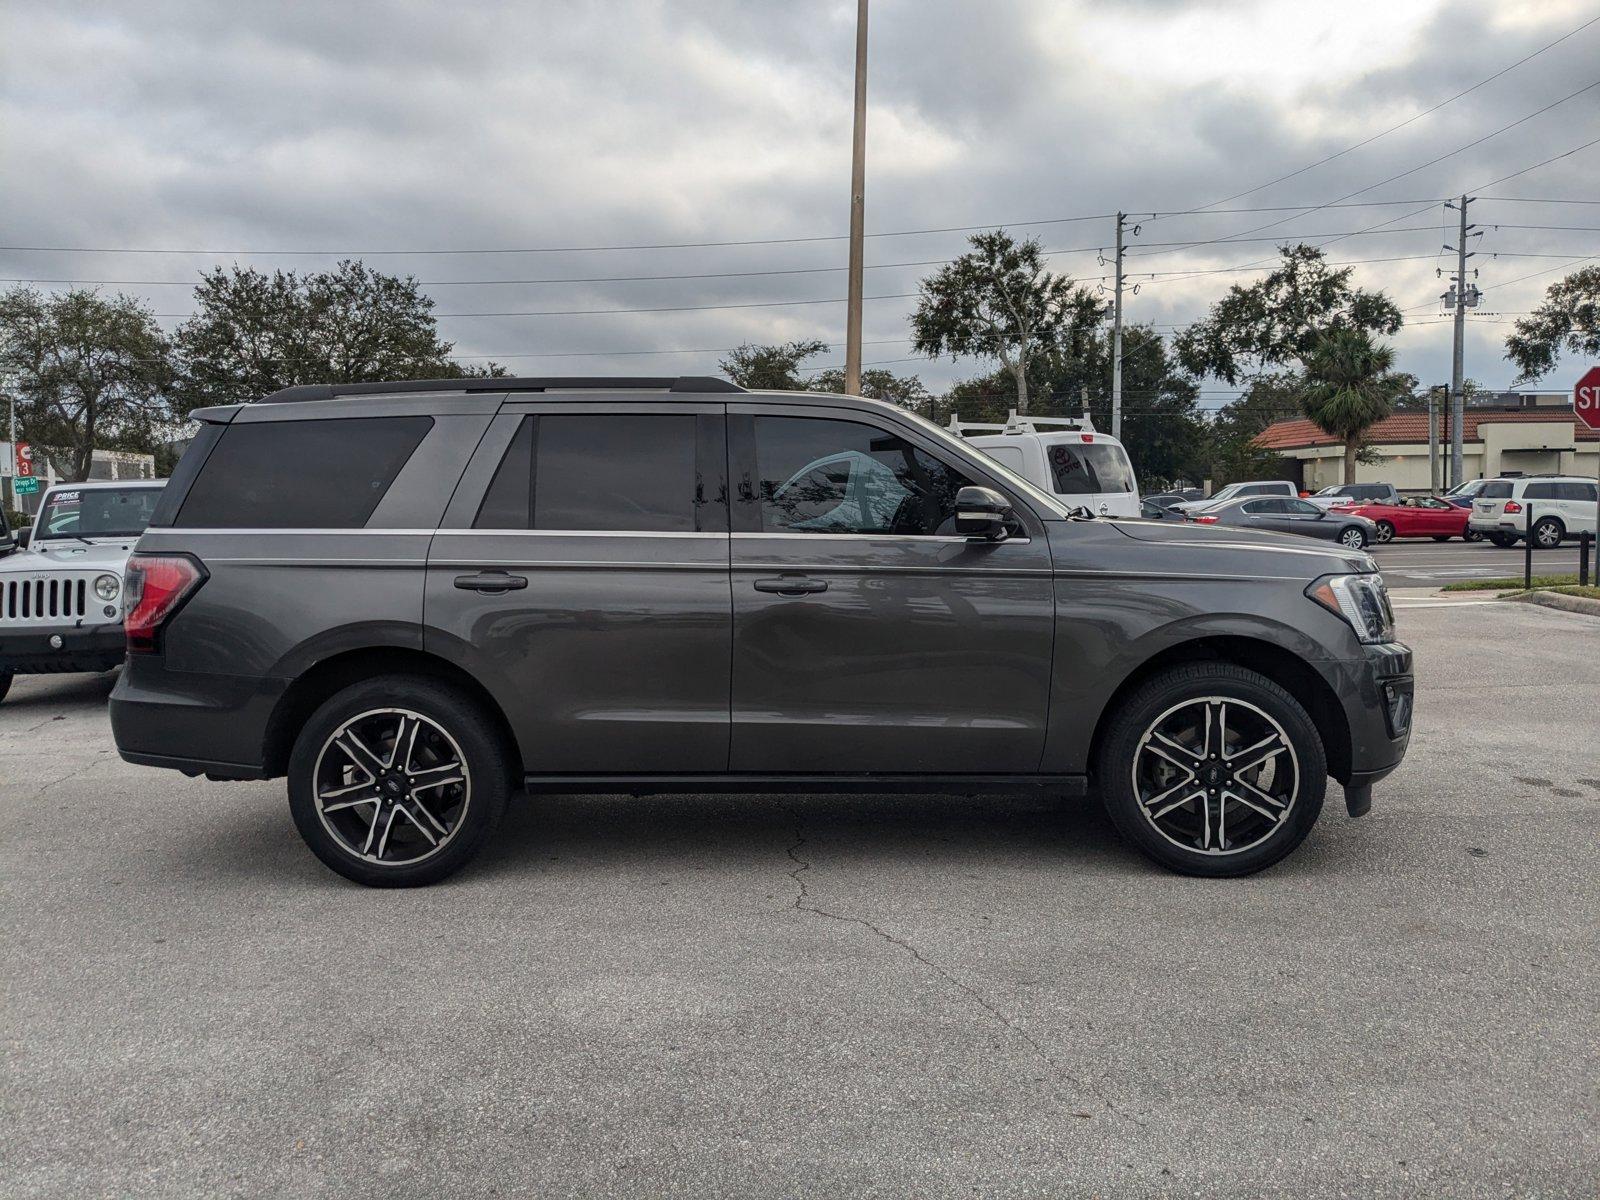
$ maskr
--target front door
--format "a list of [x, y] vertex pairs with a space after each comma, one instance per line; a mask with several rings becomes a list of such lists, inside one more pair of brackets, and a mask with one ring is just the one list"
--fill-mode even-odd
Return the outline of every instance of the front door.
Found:
[[731, 607], [729, 591], [724, 416], [721, 404], [560, 402], [510, 402], [486, 435], [431, 546], [425, 604], [425, 648], [461, 664], [496, 696], [511, 721], [528, 773], [639, 774], [723, 772], [728, 762]]
[[941, 458], [936, 441], [886, 418], [817, 407], [772, 416], [749, 404], [729, 406], [730, 463], [734, 479], [732, 575], [734, 617], [731, 770], [760, 773], [1026, 773], [1039, 769], [1048, 711], [1054, 609], [1050, 556], [1042, 523], [1019, 503], [1016, 535], [999, 543], [968, 540], [954, 532], [954, 494], [967, 482], [1004, 489], [1003, 484]]

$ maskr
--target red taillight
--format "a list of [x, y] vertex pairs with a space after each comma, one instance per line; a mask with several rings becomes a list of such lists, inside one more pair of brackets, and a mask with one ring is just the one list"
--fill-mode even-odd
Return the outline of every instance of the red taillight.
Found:
[[125, 621], [126, 644], [129, 653], [149, 653], [158, 650], [158, 635], [161, 628], [206, 579], [204, 567], [187, 555], [136, 554], [129, 559], [126, 571], [125, 584], [127, 600], [131, 606]]
[[1218, 522], [1218, 517], [1214, 515], [1202, 515], [1192, 518], [1197, 523], [1204, 523], [1209, 524]]
[[1512, 500], [1505, 503], [1503, 508], [1503, 512], [1509, 514], [1521, 513], [1522, 507], [1519, 502]]

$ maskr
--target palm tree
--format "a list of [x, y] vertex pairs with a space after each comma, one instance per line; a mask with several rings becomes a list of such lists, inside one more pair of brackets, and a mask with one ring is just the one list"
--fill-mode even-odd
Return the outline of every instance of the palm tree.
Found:
[[1396, 400], [1408, 392], [1406, 380], [1392, 371], [1394, 353], [1391, 347], [1376, 344], [1365, 330], [1338, 326], [1320, 335], [1306, 356], [1300, 401], [1304, 414], [1325, 432], [1344, 440], [1344, 483], [1354, 483], [1357, 455], [1364, 432], [1390, 414]]

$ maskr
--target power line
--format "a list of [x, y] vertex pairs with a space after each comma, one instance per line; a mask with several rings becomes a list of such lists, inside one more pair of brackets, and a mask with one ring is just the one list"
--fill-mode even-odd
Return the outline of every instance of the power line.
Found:
[[[1351, 153], [1404, 128], [1479, 89], [1543, 54], [1600, 21], [1600, 16], [1596, 16], [1551, 42], [1482, 80], [1382, 131], [1312, 163], [1274, 179], [1216, 201], [1216, 205], [1228, 203], [1296, 177]], [[1201, 210], [1212, 209], [1213, 205], [1203, 205]]]

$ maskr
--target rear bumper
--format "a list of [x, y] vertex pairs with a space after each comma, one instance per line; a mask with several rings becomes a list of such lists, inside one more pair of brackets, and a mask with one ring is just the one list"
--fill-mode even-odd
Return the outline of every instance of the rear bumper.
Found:
[[[124, 627], [119, 623], [88, 626], [70, 626], [17, 629], [12, 628], [0, 629], [0, 673], [32, 674], [106, 671], [121, 663], [125, 655]], [[61, 639], [59, 648], [51, 644], [52, 637]]]
[[158, 656], [132, 655], [110, 698], [109, 715], [118, 753], [128, 762], [229, 779], [265, 778], [266, 733], [272, 713], [287, 684], [282, 680], [170, 671]]

